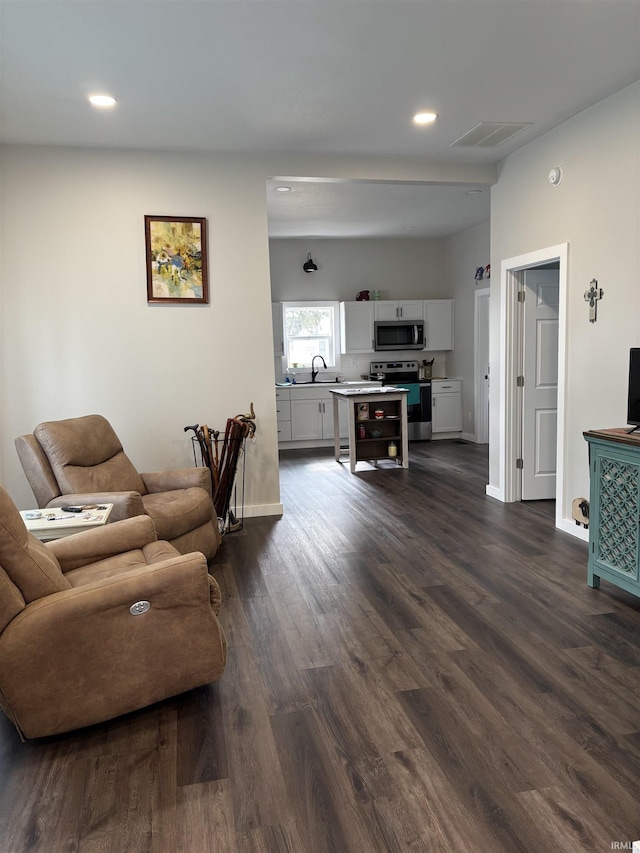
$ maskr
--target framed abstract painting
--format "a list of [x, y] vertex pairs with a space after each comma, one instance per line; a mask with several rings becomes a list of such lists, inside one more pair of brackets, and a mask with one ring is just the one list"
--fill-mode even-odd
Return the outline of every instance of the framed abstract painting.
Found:
[[145, 216], [145, 232], [147, 287], [147, 302], [152, 303], [183, 304], [209, 304], [208, 284], [208, 268], [206, 218], [167, 216]]

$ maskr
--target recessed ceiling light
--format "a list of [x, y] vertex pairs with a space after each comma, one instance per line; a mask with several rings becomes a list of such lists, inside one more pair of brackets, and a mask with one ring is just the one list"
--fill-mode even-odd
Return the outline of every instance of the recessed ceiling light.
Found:
[[273, 189], [278, 192], [285, 193], [291, 191], [291, 187], [282, 185], [281, 186], [277, 186]]
[[479, 189], [471, 189], [473, 190], [469, 190], [464, 194], [471, 195], [475, 194], [479, 194], [483, 191]]
[[415, 230], [415, 226], [405, 225], [406, 226], [402, 226], [402, 230], [405, 231], [410, 231]]
[[422, 125], [429, 124], [435, 121], [438, 116], [434, 113], [428, 112], [421, 112], [414, 115], [413, 120], [415, 124]]
[[93, 95], [89, 96], [89, 100], [92, 105], [99, 107], [111, 107], [115, 105], [117, 101], [112, 96], [104, 95]]

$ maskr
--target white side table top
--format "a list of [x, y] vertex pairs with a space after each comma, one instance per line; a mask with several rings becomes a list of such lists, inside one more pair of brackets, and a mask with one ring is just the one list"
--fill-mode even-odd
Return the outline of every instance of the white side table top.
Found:
[[[28, 531], [42, 541], [57, 539], [89, 529], [102, 526], [107, 522], [114, 504], [102, 504], [98, 508], [84, 509], [80, 512], [65, 512], [58, 508], [47, 508], [40, 510], [22, 510], [20, 514]], [[32, 517], [39, 513], [37, 517]]]

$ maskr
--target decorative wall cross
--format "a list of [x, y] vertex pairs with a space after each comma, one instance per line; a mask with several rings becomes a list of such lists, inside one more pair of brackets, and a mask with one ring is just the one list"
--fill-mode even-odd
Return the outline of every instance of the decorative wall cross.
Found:
[[593, 324], [597, 318], [597, 300], [603, 299], [603, 292], [602, 288], [598, 288], [598, 283], [596, 279], [591, 279], [589, 290], [585, 291], [584, 298], [589, 304], [589, 321]]

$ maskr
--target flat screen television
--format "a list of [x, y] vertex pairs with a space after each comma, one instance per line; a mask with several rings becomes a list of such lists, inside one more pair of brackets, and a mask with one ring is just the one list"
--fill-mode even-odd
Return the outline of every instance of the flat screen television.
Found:
[[630, 348], [629, 371], [628, 394], [627, 419], [627, 423], [633, 426], [632, 432], [640, 428], [640, 348]]

